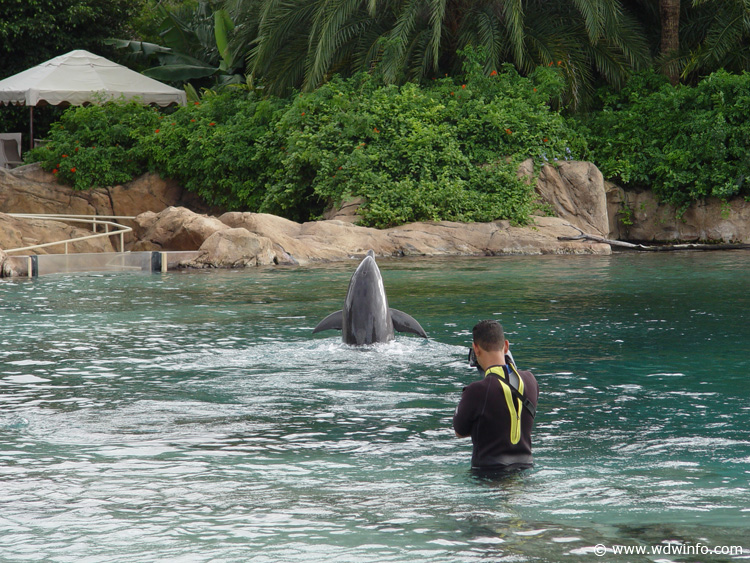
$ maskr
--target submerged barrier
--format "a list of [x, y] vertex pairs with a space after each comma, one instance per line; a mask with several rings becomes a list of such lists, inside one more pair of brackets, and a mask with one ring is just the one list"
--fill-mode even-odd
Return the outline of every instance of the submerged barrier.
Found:
[[153, 251], [138, 252], [92, 253], [64, 254], [50, 254], [23, 256], [8, 256], [7, 260], [12, 263], [12, 268], [19, 277], [35, 277], [43, 275], [71, 273], [94, 272], [164, 272], [179, 268], [180, 264], [198, 256], [199, 251], [171, 251], [167, 252]]
[[[92, 226], [93, 234], [58, 241], [4, 250], [8, 256], [6, 260], [12, 262], [12, 269], [18, 276], [29, 277], [59, 273], [88, 272], [121, 272], [130, 271], [153, 272], [165, 271], [178, 268], [180, 263], [194, 258], [198, 255], [198, 251], [164, 251], [125, 252], [124, 234], [132, 232], [132, 228], [115, 222], [119, 220], [134, 220], [132, 216], [109, 216], [87, 215], [9, 213], [8, 215], [19, 218], [47, 220], [88, 224]], [[119, 239], [120, 252], [69, 253], [69, 244], [80, 241], [113, 236]], [[63, 246], [64, 253], [60, 254], [16, 255], [21, 252], [33, 251], [56, 246]], [[103, 232], [98, 231], [103, 227]]]

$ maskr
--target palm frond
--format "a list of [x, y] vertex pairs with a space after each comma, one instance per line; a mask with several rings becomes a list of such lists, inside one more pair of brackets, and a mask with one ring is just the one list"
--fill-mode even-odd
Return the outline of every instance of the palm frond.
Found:
[[309, 90], [319, 85], [328, 71], [337, 51], [341, 49], [344, 43], [350, 40], [353, 35], [341, 32], [352, 17], [361, 7], [361, 0], [325, 0], [318, 5], [309, 38], [310, 44], [309, 53], [311, 54], [310, 65], [306, 74], [304, 89]]
[[524, 42], [525, 36], [525, 19], [524, 2], [521, 0], [505, 0], [501, 4], [497, 4], [499, 10], [498, 14], [501, 18], [504, 25], [514, 59], [519, 66], [523, 66], [527, 64]]

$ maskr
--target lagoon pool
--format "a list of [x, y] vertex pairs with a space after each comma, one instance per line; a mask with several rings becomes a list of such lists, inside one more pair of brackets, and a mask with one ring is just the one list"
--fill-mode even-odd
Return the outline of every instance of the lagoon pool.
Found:
[[[750, 559], [750, 252], [731, 252], [378, 260], [391, 306], [413, 315], [429, 333], [429, 341], [403, 334], [391, 343], [359, 349], [344, 346], [335, 332], [310, 335], [315, 324], [342, 304], [356, 261], [315, 267], [131, 274], [52, 275], [32, 280], [0, 280], [0, 562], [244, 562], [729, 561]], [[541, 389], [534, 436], [536, 468], [502, 480], [479, 479], [469, 472], [471, 441], [455, 439], [450, 421], [463, 387], [480, 375], [465, 363], [471, 328], [481, 318], [495, 318], [505, 326], [518, 367], [534, 371]], [[617, 545], [651, 550], [642, 555], [616, 555]], [[703, 549], [742, 547], [742, 552], [707, 554]], [[675, 555], [690, 546], [698, 555]]]

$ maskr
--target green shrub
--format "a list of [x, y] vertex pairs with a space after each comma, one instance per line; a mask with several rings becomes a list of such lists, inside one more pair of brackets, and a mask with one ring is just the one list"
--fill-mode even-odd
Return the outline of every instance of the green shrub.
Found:
[[683, 210], [692, 202], [713, 196], [725, 199], [735, 195], [749, 195], [747, 178], [750, 171], [750, 156], [747, 149], [750, 143], [750, 74], [733, 75], [720, 70], [694, 86], [672, 86], [653, 73], [637, 75], [620, 94], [607, 93], [603, 98], [603, 109], [582, 122], [581, 133], [587, 136], [593, 159], [606, 177], [619, 180], [627, 186], [651, 189], [663, 200]]
[[72, 107], [63, 113], [60, 120], [51, 127], [46, 146], [34, 149], [25, 155], [26, 161], [39, 161], [43, 168], [57, 175], [59, 180], [81, 190], [99, 186], [109, 186], [129, 181], [146, 170], [142, 139], [158, 126], [160, 115], [155, 109], [142, 106], [134, 102], [111, 102], [100, 106]]

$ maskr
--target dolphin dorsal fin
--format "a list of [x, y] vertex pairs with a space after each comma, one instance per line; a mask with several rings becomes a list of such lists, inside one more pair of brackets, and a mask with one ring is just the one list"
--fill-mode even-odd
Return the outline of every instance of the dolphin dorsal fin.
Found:
[[427, 334], [417, 321], [412, 317], [406, 313], [396, 309], [391, 308], [389, 309], [394, 328], [394, 330], [401, 332], [408, 332], [416, 334], [427, 339]]
[[326, 317], [317, 325], [313, 331], [313, 334], [321, 331], [328, 330], [342, 330], [343, 324], [343, 311], [339, 309], [339, 311], [332, 313]]

